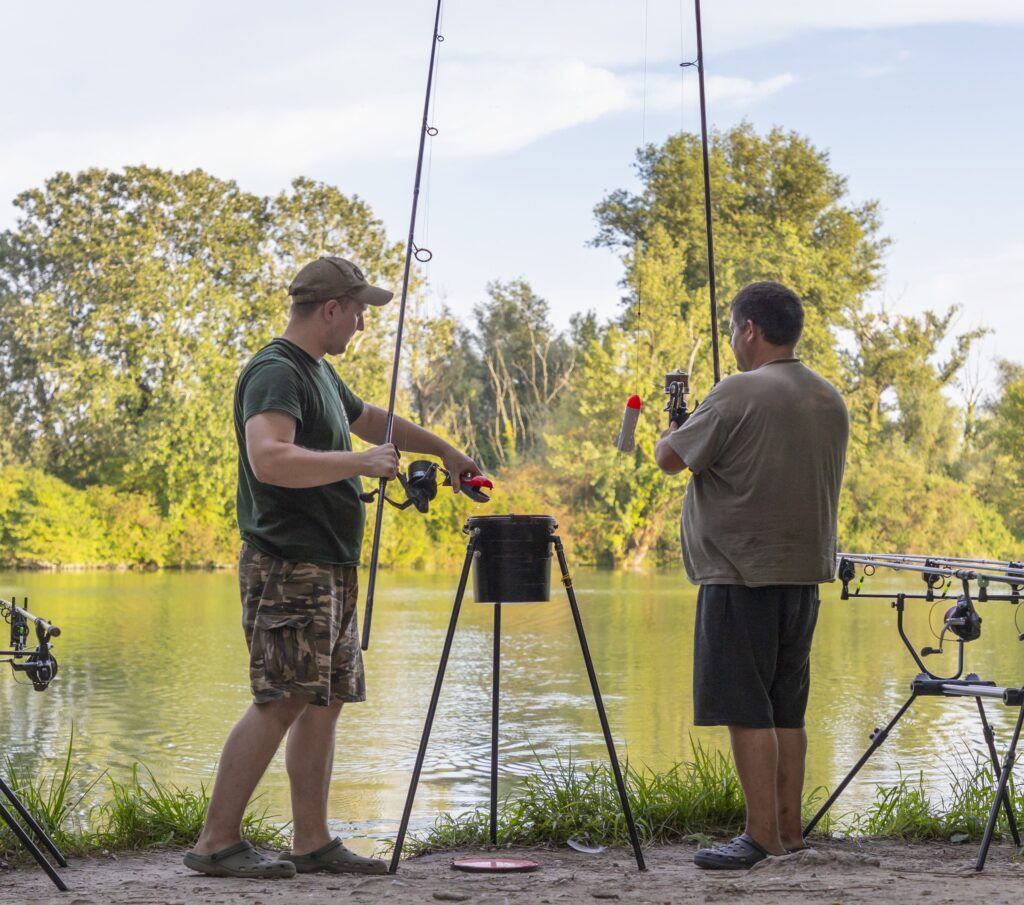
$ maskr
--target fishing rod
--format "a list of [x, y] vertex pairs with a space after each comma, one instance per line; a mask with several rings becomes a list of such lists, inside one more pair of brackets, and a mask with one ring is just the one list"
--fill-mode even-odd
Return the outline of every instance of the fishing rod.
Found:
[[[445, 39], [439, 32], [442, 0], [437, 0], [419, 140], [408, 236], [406, 246], [403, 278], [392, 370], [384, 443], [393, 443], [393, 428], [404, 324], [411, 270], [413, 258], [422, 263], [428, 262], [433, 255], [429, 250], [415, 246], [415, 230], [426, 139], [428, 135], [433, 136], [437, 131], [428, 121], [437, 47]], [[387, 479], [382, 477], [377, 488], [377, 506], [367, 584], [367, 593], [364, 611], [361, 647], [365, 652], [369, 645], [375, 587], [379, 561], [380, 543]]]
[[697, 55], [696, 63], [698, 72], [701, 127], [707, 249], [709, 274], [710, 313], [714, 379], [715, 385], [721, 380], [720, 369], [718, 332], [713, 231], [707, 122], [705, 94], [705, 79], [700, 0], [695, 0]]
[[977, 566], [1008, 573], [1021, 572], [1024, 576], [1024, 561], [985, 559], [918, 554], [871, 554], [875, 559], [896, 562], [955, 565], [972, 567]]
[[[706, 102], [704, 59], [700, 0], [694, 0], [695, 12], [697, 55], [695, 60], [679, 63], [682, 68], [696, 67], [698, 75], [705, 218], [710, 304], [710, 318], [714, 385], [721, 381], [714, 245], [709, 147]], [[692, 410], [689, 406], [688, 398], [690, 393], [689, 372], [678, 369], [666, 374], [664, 388], [667, 399], [664, 409], [668, 416], [668, 423], [680, 426], [685, 422]], [[640, 394], [632, 394], [627, 401], [620, 430], [616, 440], [616, 449], [627, 454], [635, 448], [635, 432], [643, 406]]]
[[1016, 570], [992, 571], [963, 567], [950, 563], [944, 565], [938, 562], [899, 562], [885, 557], [885, 555], [840, 553], [837, 555], [840, 580], [856, 565], [865, 566], [865, 574], [872, 575], [879, 567], [900, 572], [911, 572], [924, 576], [925, 582], [934, 587], [937, 583], [934, 579], [952, 579], [964, 582], [978, 582], [982, 587], [992, 582], [1010, 585], [1013, 589], [1024, 586], [1024, 574]]

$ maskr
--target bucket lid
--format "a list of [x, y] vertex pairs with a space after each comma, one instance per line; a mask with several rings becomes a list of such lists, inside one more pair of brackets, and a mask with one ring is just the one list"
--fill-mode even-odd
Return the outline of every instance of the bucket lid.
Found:
[[467, 518], [466, 528], [489, 526], [540, 525], [548, 526], [553, 530], [557, 525], [554, 517], [547, 515], [522, 515], [508, 514], [504, 515], [474, 516]]
[[538, 868], [539, 862], [530, 859], [505, 857], [470, 857], [472, 858], [454, 859], [449, 863], [453, 869], [474, 873], [528, 872]]

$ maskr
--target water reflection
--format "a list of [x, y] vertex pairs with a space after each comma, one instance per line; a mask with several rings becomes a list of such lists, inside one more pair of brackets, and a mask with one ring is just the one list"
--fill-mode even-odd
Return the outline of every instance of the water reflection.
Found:
[[[7, 752], [28, 769], [58, 761], [74, 722], [78, 764], [91, 771], [107, 768], [119, 776], [140, 759], [161, 779], [189, 786], [211, 781], [223, 737], [250, 700], [234, 573], [124, 574], [118, 573], [0, 574], [0, 595], [29, 595], [32, 608], [65, 629], [56, 648], [62, 672], [45, 695], [0, 673], [0, 727]], [[400, 814], [451, 606], [455, 575], [385, 572], [381, 581], [367, 666], [369, 702], [348, 707], [341, 718], [331, 810], [344, 827], [371, 835], [392, 832]], [[634, 574], [580, 571], [575, 577], [587, 632], [620, 752], [658, 769], [689, 755], [691, 738], [716, 747], [726, 744], [724, 730], [693, 728], [690, 689], [695, 592], [677, 573]], [[813, 679], [808, 726], [811, 742], [808, 782], [833, 786], [865, 748], [872, 728], [887, 721], [906, 697], [914, 668], [895, 635], [895, 614], [884, 601], [839, 602], [837, 589], [827, 589], [813, 655]], [[536, 767], [535, 756], [571, 747], [581, 759], [604, 759], [603, 744], [568, 606], [556, 591], [552, 603], [503, 608], [502, 791]], [[442, 810], [461, 810], [487, 801], [492, 609], [468, 602], [463, 611], [415, 811], [420, 824]], [[845, 812], [870, 799], [873, 783], [891, 781], [903, 772], [923, 770], [933, 789], [946, 791], [950, 752], [964, 743], [978, 751], [983, 744], [974, 702], [924, 699], [918, 702], [840, 802]], [[1008, 604], [982, 604], [983, 637], [969, 646], [969, 667], [1004, 684], [1021, 683], [1024, 661]], [[277, 814], [289, 813], [283, 757], [278, 757], [260, 791]], [[928, 604], [908, 603], [907, 626], [919, 647], [932, 642]], [[991, 706], [997, 737], [1004, 744], [1012, 727], [1006, 710]]]

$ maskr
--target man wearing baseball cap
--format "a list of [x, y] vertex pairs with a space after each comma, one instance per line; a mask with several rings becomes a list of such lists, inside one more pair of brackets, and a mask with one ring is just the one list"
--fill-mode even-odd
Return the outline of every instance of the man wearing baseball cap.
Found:
[[[254, 355], [237, 378], [233, 419], [239, 451], [237, 511], [242, 541], [239, 569], [243, 627], [249, 652], [253, 703], [228, 735], [220, 762], [205, 826], [184, 864], [207, 875], [265, 879], [292, 877], [296, 872], [385, 873], [385, 862], [351, 853], [327, 828], [327, 807], [337, 719], [343, 704], [365, 700], [364, 672], [357, 628], [357, 574], [365, 517], [360, 478], [395, 478], [398, 472], [398, 449], [440, 457], [457, 493], [460, 478], [481, 474], [473, 460], [432, 433], [396, 415], [393, 425], [393, 444], [384, 444], [387, 412], [358, 398], [323, 356], [340, 355], [363, 325], [367, 307], [388, 304], [394, 293], [371, 285], [356, 265], [340, 257], [325, 256], [303, 267], [288, 288], [291, 304], [288, 328]], [[294, 831], [291, 852], [272, 859], [241, 838], [242, 817], [255, 788], [287, 733], [286, 765], [290, 783]], [[350, 433], [376, 446], [362, 452], [352, 451]]]

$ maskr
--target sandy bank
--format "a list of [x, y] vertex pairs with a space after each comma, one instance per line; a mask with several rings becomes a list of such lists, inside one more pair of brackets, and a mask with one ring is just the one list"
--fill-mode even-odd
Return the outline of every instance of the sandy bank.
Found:
[[64, 875], [71, 892], [59, 894], [39, 871], [26, 867], [0, 873], [0, 901], [73, 905], [184, 905], [199, 902], [205, 905], [291, 905], [336, 901], [421, 903], [456, 902], [531, 905], [613, 902], [648, 903], [697, 903], [748, 900], [760, 903], [872, 903], [889, 902], [961, 905], [965, 902], [1020, 903], [1024, 897], [1024, 864], [1007, 845], [994, 846], [984, 874], [973, 873], [974, 845], [956, 846], [884, 842], [831, 842], [810, 853], [781, 858], [745, 874], [701, 872], [691, 864], [692, 846], [658, 846], [647, 851], [649, 871], [640, 875], [625, 849], [589, 856], [566, 850], [536, 852], [542, 868], [533, 874], [482, 877], [458, 873], [449, 868], [450, 853], [406, 861], [395, 877], [354, 878], [314, 875], [273, 883], [206, 879], [185, 869], [177, 851], [92, 859], [74, 859]]

